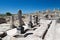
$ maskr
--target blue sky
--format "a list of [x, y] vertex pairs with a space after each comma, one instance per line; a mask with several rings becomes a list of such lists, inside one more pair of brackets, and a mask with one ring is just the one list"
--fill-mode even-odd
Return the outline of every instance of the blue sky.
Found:
[[40, 10], [49, 9], [50, 7], [51, 10], [55, 8], [60, 8], [60, 0], [0, 0], [0, 13], [4, 13], [9, 12], [13, 13], [13, 14], [18, 12], [19, 8], [20, 9], [24, 12], [22, 13], [31, 13], [37, 11], [35, 10]]

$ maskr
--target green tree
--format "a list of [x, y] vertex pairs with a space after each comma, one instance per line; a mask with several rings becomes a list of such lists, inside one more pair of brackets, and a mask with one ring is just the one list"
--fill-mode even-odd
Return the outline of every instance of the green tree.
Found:
[[6, 12], [7, 17], [8, 16], [9, 16], [13, 15], [9, 12]]

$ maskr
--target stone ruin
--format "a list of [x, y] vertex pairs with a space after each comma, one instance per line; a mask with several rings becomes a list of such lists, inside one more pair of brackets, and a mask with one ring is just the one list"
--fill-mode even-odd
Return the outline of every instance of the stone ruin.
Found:
[[24, 33], [24, 29], [23, 24], [24, 23], [22, 19], [22, 11], [20, 10], [19, 9], [18, 13], [19, 25], [18, 30], [22, 32], [20, 33], [23, 34]]
[[60, 23], [60, 18], [58, 18], [56, 22], [59, 23]]
[[31, 28], [33, 28], [32, 17], [32, 15], [30, 15], [30, 18], [28, 26]]
[[14, 24], [14, 16], [12, 14], [11, 21], [11, 26], [12, 28], [16, 28], [16, 26]]
[[6, 23], [6, 19], [2, 18], [0, 18], [0, 24], [5, 23]]
[[[25, 32], [23, 24], [24, 24], [23, 20], [22, 20], [22, 11], [21, 10], [18, 11], [18, 20], [19, 20], [19, 26], [17, 27], [14, 25], [14, 16], [11, 17], [11, 26], [12, 28], [17, 28], [12, 31], [12, 29], [11, 30], [12, 31], [11, 33], [13, 34], [12, 32], [14, 31], [15, 32], [15, 31], [17, 32], [18, 31], [19, 31], [19, 34], [18, 35], [21, 34], [22, 35], [22, 34], [25, 34], [24, 37], [28, 37], [26, 35], [33, 34], [33, 32], [32, 33], [30, 33], [31, 32], [31, 29], [30, 32], [28, 31], [27, 34]], [[47, 32], [50, 26], [51, 23], [46, 25], [48, 26], [46, 30], [44, 29], [45, 27], [44, 27], [46, 22], [43, 24], [44, 26], [41, 26], [42, 28], [39, 28], [39, 30], [38, 30], [37, 31], [35, 30], [35, 32], [34, 33], [39, 33], [39, 35], [38, 34], [35, 34], [35, 35], [38, 35], [40, 39], [40, 36], [39, 35], [41, 35], [40, 33], [41, 33], [41, 31], [44, 29], [45, 30], [45, 32], [43, 32], [42, 39], [44, 39]], [[32, 15], [30, 15], [30, 19], [29, 19], [29, 26], [27, 26], [33, 28], [34, 25], [33, 25], [33, 22], [32, 21], [33, 19], [32, 18], [34, 18], [34, 23], [37, 25], [38, 25], [39, 20], [38, 20], [39, 19], [37, 15], [34, 15], [34, 17]], [[5, 36], [2, 36], [2, 34], [0, 35], [0, 37], [2, 37], [2, 38], [5, 37], [7, 34], [6, 33], [2, 33], [5, 34]], [[8, 31], [8, 35], [10, 31]], [[40, 29], [42, 29], [42, 30], [40, 30]], [[13, 37], [15, 37], [15, 35]], [[2, 40], [1, 38], [0, 40]], [[17, 31], [16, 30], [17, 29]], [[33, 35], [33, 36], [35, 36]], [[37, 28], [38, 29], [38, 28]], [[33, 31], [34, 31], [34, 30]], [[29, 32], [29, 33], [28, 33]], [[40, 33], [39, 33], [40, 32]]]
[[38, 15], [35, 15], [33, 16], [34, 20], [34, 24], [38, 25], [38, 20], [39, 22], [38, 17]]

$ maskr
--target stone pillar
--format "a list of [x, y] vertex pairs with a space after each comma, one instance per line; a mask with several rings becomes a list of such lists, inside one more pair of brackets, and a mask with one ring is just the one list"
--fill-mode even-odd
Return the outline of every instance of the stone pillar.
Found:
[[28, 25], [32, 28], [33, 28], [32, 17], [32, 15], [30, 15], [29, 25], [28, 23]]
[[18, 14], [19, 26], [22, 26], [22, 11], [20, 10], [19, 9]]
[[34, 22], [33, 22], [35, 26], [36, 20], [35, 14], [33, 17]]
[[32, 23], [32, 15], [30, 15], [30, 20]]
[[18, 13], [19, 25], [18, 31], [19, 29], [22, 35], [24, 33], [24, 29], [22, 19], [22, 12], [23, 11], [19, 10]]
[[12, 28], [16, 28], [16, 26], [14, 24], [14, 16], [11, 17], [11, 22], [12, 26], [11, 24]]
[[38, 16], [36, 16], [36, 22], [38, 26]]
[[12, 21], [11, 19], [12, 23], [12, 27], [14, 24], [14, 16], [12, 16]]

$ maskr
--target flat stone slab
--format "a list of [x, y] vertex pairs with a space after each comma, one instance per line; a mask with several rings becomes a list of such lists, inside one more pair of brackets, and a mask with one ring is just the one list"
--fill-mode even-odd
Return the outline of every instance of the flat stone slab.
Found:
[[11, 25], [9, 24], [0, 24], [0, 32], [2, 31], [6, 31], [9, 30]]
[[16, 35], [17, 33], [17, 29], [15, 28], [7, 31], [7, 35], [12, 36]]
[[44, 40], [54, 40], [55, 38], [54, 39], [55, 35], [55, 31], [54, 33], [55, 30], [56, 20], [52, 20], [52, 23], [49, 29], [48, 30], [47, 34], [45, 36]]
[[54, 40], [60, 40], [60, 23], [57, 23], [55, 27], [54, 36]]
[[42, 37], [43, 33], [44, 33], [48, 26], [46, 25], [41, 25], [39, 28], [34, 31], [34, 35], [37, 35]]

